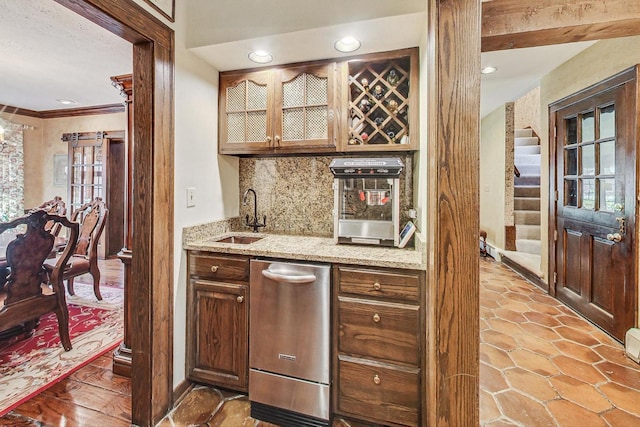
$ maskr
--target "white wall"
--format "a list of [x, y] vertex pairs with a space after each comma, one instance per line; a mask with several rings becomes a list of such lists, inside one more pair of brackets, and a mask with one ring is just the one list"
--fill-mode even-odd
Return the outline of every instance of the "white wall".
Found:
[[480, 190], [480, 228], [487, 232], [487, 242], [501, 251], [505, 249], [505, 150], [505, 137], [506, 110], [504, 105], [499, 107], [484, 118], [481, 122], [480, 149], [480, 163], [481, 167], [479, 172]]
[[[186, 288], [186, 253], [182, 248], [182, 228], [238, 215], [238, 158], [217, 155], [218, 72], [186, 49], [186, 1], [176, 1], [175, 44], [175, 152], [174, 251], [174, 387], [185, 379]], [[195, 188], [195, 206], [186, 208], [186, 190], [189, 186]]]

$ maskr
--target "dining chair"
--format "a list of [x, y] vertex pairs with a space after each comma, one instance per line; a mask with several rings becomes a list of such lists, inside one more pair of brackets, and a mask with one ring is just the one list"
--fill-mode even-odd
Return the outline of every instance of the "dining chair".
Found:
[[[56, 314], [60, 339], [65, 350], [71, 350], [72, 346], [69, 334], [69, 317], [62, 274], [65, 266], [75, 250], [80, 225], [62, 216], [49, 214], [42, 210], [34, 210], [33, 212], [5, 223], [0, 223], [0, 234], [18, 228], [17, 236], [6, 247], [6, 264], [9, 272], [5, 282], [0, 288], [0, 332], [22, 324], [25, 338], [31, 336], [40, 316], [52, 312]], [[51, 269], [44, 268], [44, 262], [54, 246], [54, 236], [44, 227], [51, 221], [55, 225], [59, 224], [67, 229], [71, 239]]]
[[[73, 212], [71, 220], [80, 224], [80, 229], [75, 249], [63, 273], [63, 278], [66, 282], [68, 291], [70, 295], [75, 295], [74, 286], [74, 278], [80, 275], [89, 273], [93, 279], [93, 288], [95, 296], [99, 300], [103, 300], [99, 289], [100, 279], [100, 272], [98, 264], [98, 245], [100, 237], [104, 229], [108, 213], [106, 205], [100, 197], [96, 198], [80, 207]], [[45, 267], [49, 269], [53, 268], [54, 259], [45, 263]]]

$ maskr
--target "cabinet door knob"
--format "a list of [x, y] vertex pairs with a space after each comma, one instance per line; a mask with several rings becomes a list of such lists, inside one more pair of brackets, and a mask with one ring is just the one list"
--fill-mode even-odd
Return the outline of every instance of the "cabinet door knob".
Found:
[[382, 382], [381, 381], [380, 377], [376, 374], [375, 373], [373, 380], [374, 384], [378, 385]]
[[212, 273], [216, 273], [218, 270], [219, 266], [215, 265], [212, 265], [210, 269]]
[[266, 142], [270, 145], [271, 145], [272, 140], [271, 136], [267, 136], [266, 138]]
[[373, 285], [373, 289], [377, 291], [378, 291], [382, 288], [381, 287], [380, 283], [376, 282]]
[[379, 314], [377, 313], [376, 312], [373, 316], [373, 321], [376, 323], [380, 322], [381, 318]]
[[278, 146], [280, 146], [281, 137], [278, 135], [276, 135], [275, 138], [275, 144]]
[[236, 299], [238, 303], [243, 303], [244, 299], [244, 297], [242, 296], [238, 296]]

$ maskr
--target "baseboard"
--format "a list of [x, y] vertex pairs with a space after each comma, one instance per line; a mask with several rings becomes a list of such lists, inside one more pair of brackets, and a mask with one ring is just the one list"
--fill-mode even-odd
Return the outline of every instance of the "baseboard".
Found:
[[173, 391], [173, 408], [177, 407], [179, 403], [183, 400], [190, 391], [194, 388], [195, 384], [186, 380], [184, 380], [176, 386]]
[[548, 293], [549, 291], [549, 285], [543, 281], [539, 276], [534, 273], [523, 267], [519, 264], [505, 256], [501, 260], [502, 263], [510, 268], [522, 276], [527, 280], [536, 286]]
[[[491, 257], [498, 261], [500, 261], [501, 257], [498, 249], [490, 243], [486, 241], [486, 254]], [[482, 250], [484, 247], [484, 242], [480, 238], [479, 242], [481, 253], [482, 255]]]

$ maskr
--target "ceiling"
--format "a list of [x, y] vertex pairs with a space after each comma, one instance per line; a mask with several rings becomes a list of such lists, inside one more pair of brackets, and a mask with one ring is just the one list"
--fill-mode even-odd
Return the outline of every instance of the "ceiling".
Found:
[[[271, 65], [345, 56], [332, 48], [334, 41], [345, 35], [353, 35], [363, 42], [356, 54], [390, 50], [419, 45], [424, 34], [425, 14], [425, 0], [405, 0], [401, 2], [384, 0], [325, 0], [321, 2], [309, 2], [297, 0], [279, 0], [276, 4], [262, 0], [179, 0], [188, 2], [186, 45], [194, 53], [220, 71], [256, 67], [246, 56], [255, 49], [269, 50], [275, 58]], [[0, 36], [3, 46], [0, 64], [0, 104], [38, 111], [86, 107], [120, 103], [123, 99], [111, 85], [110, 76], [130, 73], [132, 69], [132, 46], [127, 42], [77, 15], [52, 0], [0, 0]], [[481, 113], [483, 117], [505, 102], [513, 101], [537, 86], [542, 76], [594, 42], [573, 43], [575, 44], [482, 53], [482, 65], [495, 65], [499, 72], [482, 76]], [[76, 102], [72, 105], [62, 105], [58, 99], [69, 99]]]

